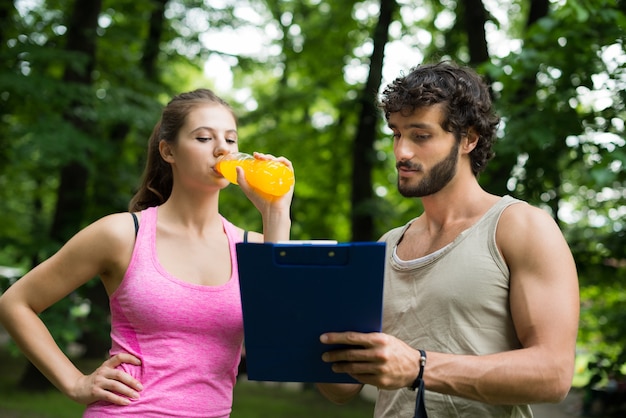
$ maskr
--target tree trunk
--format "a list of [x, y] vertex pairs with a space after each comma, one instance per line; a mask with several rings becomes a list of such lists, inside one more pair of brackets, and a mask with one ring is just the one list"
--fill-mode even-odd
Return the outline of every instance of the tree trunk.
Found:
[[[61, 169], [61, 173], [55, 214], [50, 232], [51, 238], [60, 242], [66, 241], [81, 225], [85, 202], [88, 171], [84, 162], [74, 158]], [[97, 23], [101, 8], [101, 0], [77, 0], [74, 5], [74, 9], [68, 24], [67, 50], [84, 54], [87, 58], [87, 66], [81, 70], [68, 66], [65, 70], [63, 78], [65, 82], [81, 84], [88, 86], [92, 84], [92, 75], [95, 64], [95, 50], [97, 35]], [[52, 387], [48, 380], [29, 362], [24, 372], [17, 385], [24, 390], [40, 390]], [[78, 129], [84, 132], [90, 132], [92, 122], [83, 119], [77, 111], [77, 107], [88, 105], [85, 103], [74, 103], [64, 114], [65, 119], [69, 121]]]
[[549, 9], [550, 0], [531, 0], [530, 5], [529, 15], [527, 21], [526, 27], [529, 27], [535, 23], [540, 19], [548, 15]]
[[[83, 220], [88, 174], [87, 166], [88, 162], [74, 157], [62, 168], [55, 214], [51, 229], [51, 237], [57, 241], [64, 242], [78, 230]], [[84, 54], [87, 63], [84, 69], [78, 69], [70, 66], [66, 67], [63, 78], [65, 82], [88, 86], [92, 84], [92, 74], [95, 66], [98, 17], [101, 9], [101, 0], [77, 0], [74, 5], [74, 9], [68, 23], [67, 50]], [[71, 104], [68, 110], [64, 112], [64, 118], [70, 122], [79, 130], [88, 134], [93, 130], [93, 121], [86, 120], [83, 116], [84, 112], [78, 112], [80, 107], [90, 106], [89, 101]]]
[[0, 45], [5, 45], [7, 36], [6, 33], [6, 29], [11, 28], [13, 25], [11, 17], [15, 10], [13, 2], [5, 1], [0, 3]]
[[141, 67], [147, 79], [152, 80], [156, 80], [157, 72], [156, 73], [157, 66], [156, 65], [157, 59], [160, 49], [160, 45], [163, 33], [165, 18], [165, 10], [168, 0], [153, 0], [154, 7], [151, 13], [149, 30], [148, 33], [148, 38], [145, 44], [141, 62]]
[[[495, 159], [489, 165], [489, 170], [491, 182], [486, 188], [493, 193], [501, 195], [508, 193], [507, 183], [511, 176], [511, 172], [517, 161], [517, 155], [499, 153]], [[526, 24], [527, 29], [543, 17], [547, 16], [549, 9], [549, 0], [531, 0], [528, 18]], [[526, 95], [535, 94], [536, 88], [535, 78], [529, 76], [520, 84], [522, 86], [516, 94], [518, 98], [518, 102], [523, 102]], [[528, 109], [529, 113], [535, 109]], [[524, 115], [518, 115], [517, 117], [524, 117]]]
[[[140, 66], [146, 80], [157, 82], [157, 60], [164, 28], [165, 19], [164, 12], [168, 0], [154, 0], [149, 23], [148, 37], [144, 45]], [[99, 175], [94, 179], [93, 197], [94, 205], [103, 215], [113, 212], [126, 210], [127, 203], [111, 197], [111, 192], [120, 189], [119, 171], [116, 165], [109, 162], [99, 162], [98, 171]], [[106, 326], [109, 331], [109, 323], [101, 322], [107, 320], [109, 309], [108, 297], [102, 284], [98, 281], [82, 288], [82, 294], [92, 302], [92, 316], [88, 324], [100, 327]], [[94, 332], [87, 328], [80, 340], [85, 350], [84, 356], [88, 358], [100, 358], [105, 354], [110, 345], [110, 336], [99, 329]], [[110, 146], [114, 148], [114, 155], [121, 155], [125, 139], [132, 127], [126, 122], [120, 122], [111, 127], [107, 138]]]
[[382, 79], [382, 70], [384, 58], [384, 48], [388, 41], [388, 32], [397, 4], [395, 0], [381, 0], [379, 20], [375, 29], [373, 42], [374, 46], [370, 62], [370, 68], [368, 78], [360, 99], [361, 108], [358, 127], [353, 147], [353, 160], [351, 208], [352, 241], [368, 241], [374, 239], [374, 226], [372, 208], [373, 193], [372, 174], [375, 158], [373, 145], [377, 134], [377, 124], [379, 112], [377, 105], [377, 95]]
[[[0, 60], [0, 71], [8, 73], [13, 71], [15, 59], [14, 54], [8, 54], [7, 40], [11, 35], [7, 33], [9, 28], [15, 27], [12, 17], [16, 12], [12, 2], [0, 2], [0, 53], [2, 58]], [[7, 126], [0, 126], [0, 161], [8, 161], [8, 151], [12, 144], [12, 140], [6, 132]], [[0, 117], [11, 112], [11, 106], [5, 101], [0, 101]], [[4, 171], [8, 164], [2, 164], [0, 167], [0, 173]], [[6, 125], [6, 123], [1, 124]]]
[[463, 6], [463, 19], [468, 41], [469, 54], [470, 56], [469, 65], [473, 67], [486, 62], [489, 60], [489, 56], [485, 30], [485, 25], [487, 17], [487, 13], [481, 0], [465, 0]]

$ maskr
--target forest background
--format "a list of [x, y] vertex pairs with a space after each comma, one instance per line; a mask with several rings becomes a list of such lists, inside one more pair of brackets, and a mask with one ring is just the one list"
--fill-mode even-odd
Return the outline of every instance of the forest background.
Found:
[[[199, 87], [210, 87], [232, 104], [239, 116], [240, 149], [288, 156], [296, 168], [297, 182], [292, 210], [292, 239], [375, 240], [388, 229], [402, 224], [421, 213], [419, 201], [398, 195], [391, 137], [375, 104], [382, 86], [414, 65], [448, 59], [472, 66], [491, 83], [496, 106], [502, 118], [495, 158], [479, 180], [488, 192], [513, 195], [545, 209], [556, 219], [571, 247], [579, 270], [582, 304], [578, 350], [591, 358], [591, 371], [602, 377], [621, 370], [626, 362], [626, 138], [624, 128], [626, 95], [625, 0], [135, 0], [3, 0], [0, 7], [0, 267], [0, 291], [51, 254], [83, 226], [109, 213], [125, 211], [143, 170], [147, 140], [164, 104], [176, 93]], [[79, 342], [85, 356], [102, 356], [108, 348], [107, 298], [97, 279], [42, 314], [62, 347], [68, 351]], [[221, 193], [221, 212], [235, 223], [255, 231], [262, 227], [258, 215], [237, 187], [230, 186]], [[20, 384], [30, 388], [44, 384], [32, 367], [26, 370]]]

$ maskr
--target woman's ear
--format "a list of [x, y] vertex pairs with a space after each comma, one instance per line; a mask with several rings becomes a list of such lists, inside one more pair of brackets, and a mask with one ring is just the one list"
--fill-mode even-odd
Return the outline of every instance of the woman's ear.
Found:
[[169, 163], [171, 163], [175, 162], [175, 159], [173, 155], [173, 151], [170, 145], [167, 141], [163, 140], [160, 140], [159, 145], [159, 151], [163, 160]]

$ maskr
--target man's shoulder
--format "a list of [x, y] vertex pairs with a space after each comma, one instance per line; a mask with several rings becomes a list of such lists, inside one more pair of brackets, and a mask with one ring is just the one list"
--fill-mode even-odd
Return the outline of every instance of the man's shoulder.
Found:
[[405, 224], [394, 228], [390, 230], [383, 234], [379, 240], [379, 242], [394, 242], [398, 240], [404, 233], [409, 226], [416, 219], [413, 219]]
[[562, 235], [560, 228], [554, 216], [548, 209], [536, 206], [525, 201], [517, 200], [514, 202], [522, 204], [510, 204], [503, 210], [498, 223], [498, 228], [496, 237], [497, 241], [500, 246], [506, 246], [509, 244], [516, 246], [523, 242], [530, 243], [534, 243], [545, 240], [550, 236], [557, 236]]
[[509, 196], [505, 196], [502, 198], [504, 206], [503, 218], [508, 218], [509, 220], [522, 219], [525, 221], [542, 221], [553, 219], [553, 216], [549, 213], [549, 209], [542, 208], [534, 205], [526, 201]]

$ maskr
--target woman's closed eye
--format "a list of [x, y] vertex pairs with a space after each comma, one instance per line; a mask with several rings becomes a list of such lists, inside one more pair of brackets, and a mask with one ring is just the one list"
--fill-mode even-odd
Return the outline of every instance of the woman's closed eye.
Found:
[[[210, 137], [196, 137], [196, 141], [197, 140], [201, 142], [207, 142], [214, 139], [215, 138], [208, 136]], [[235, 144], [237, 143], [237, 139], [227, 138], [225, 138], [226, 143], [231, 144]]]

